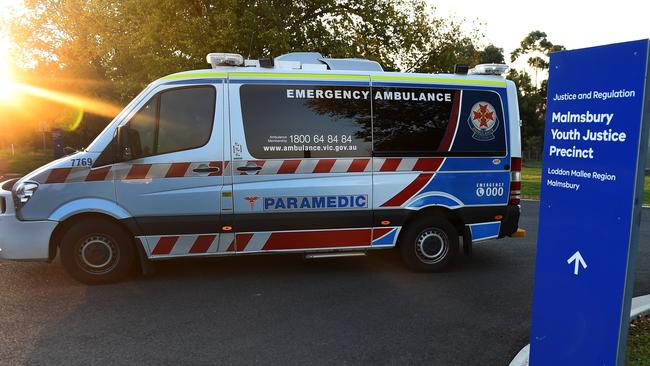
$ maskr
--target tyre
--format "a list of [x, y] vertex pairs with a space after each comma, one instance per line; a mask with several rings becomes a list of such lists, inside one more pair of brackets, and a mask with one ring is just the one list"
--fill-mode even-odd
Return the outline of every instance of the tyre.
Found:
[[81, 282], [88, 284], [103, 284], [116, 282], [125, 278], [130, 272], [133, 267], [136, 253], [130, 234], [117, 224], [105, 219], [92, 218], [80, 221], [68, 229], [63, 236], [60, 247], [61, 263], [70, 276]]
[[438, 272], [446, 269], [458, 252], [459, 244], [459, 237], [456, 229], [448, 220], [441, 218], [422, 217], [408, 224], [404, 235], [400, 238], [399, 249], [403, 260], [410, 269], [417, 272]]

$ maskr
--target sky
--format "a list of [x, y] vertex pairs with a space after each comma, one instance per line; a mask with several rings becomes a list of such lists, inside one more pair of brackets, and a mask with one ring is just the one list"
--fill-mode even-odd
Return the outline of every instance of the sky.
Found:
[[460, 0], [425, 0], [435, 6], [437, 15], [443, 17], [451, 15], [471, 21], [476, 19], [485, 24], [479, 28], [484, 32], [486, 42], [504, 48], [507, 62], [510, 54], [530, 31], [539, 30], [545, 32], [552, 43], [564, 45], [568, 49], [572, 49], [645, 38], [650, 38], [650, 0], [611, 0], [607, 1], [561, 0], [521, 1], [503, 0], [498, 1]]

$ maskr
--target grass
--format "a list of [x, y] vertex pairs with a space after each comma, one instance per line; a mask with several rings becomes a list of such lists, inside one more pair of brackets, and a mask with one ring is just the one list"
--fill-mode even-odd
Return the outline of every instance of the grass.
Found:
[[524, 161], [524, 164], [522, 168], [522, 198], [533, 199], [539, 199], [541, 186], [541, 162], [537, 161]]
[[[537, 161], [524, 161], [524, 164], [522, 168], [522, 198], [533, 199], [539, 199], [541, 184], [541, 162]], [[644, 183], [644, 204], [650, 204], [650, 177], [646, 176]]]
[[641, 366], [650, 365], [650, 317], [646, 316], [634, 320], [630, 325], [630, 329], [627, 346], [626, 361], [626, 366]]
[[4, 172], [0, 172], [0, 174], [7, 173], [12, 173], [24, 175], [53, 160], [52, 155], [52, 151], [46, 150], [47, 151], [39, 150], [16, 150], [13, 157], [10, 150], [0, 150], [0, 158], [6, 159], [8, 163], [8, 171]]

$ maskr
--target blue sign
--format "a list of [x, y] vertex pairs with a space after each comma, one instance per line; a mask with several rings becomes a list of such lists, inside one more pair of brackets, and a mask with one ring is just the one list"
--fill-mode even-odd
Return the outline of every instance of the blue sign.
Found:
[[648, 99], [648, 40], [630, 42], [551, 54], [544, 147], [543, 167], [532, 323], [530, 366], [571, 365], [623, 365], [629, 318], [634, 265], [643, 193], [644, 168], [648, 134], [648, 111], [643, 108]]

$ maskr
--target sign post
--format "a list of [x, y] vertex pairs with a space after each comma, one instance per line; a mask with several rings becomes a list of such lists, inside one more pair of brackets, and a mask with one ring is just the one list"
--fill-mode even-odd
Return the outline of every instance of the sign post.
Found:
[[532, 323], [530, 364], [534, 366], [557, 365], [624, 365], [634, 269], [643, 194], [644, 171], [648, 136], [650, 99], [648, 55], [649, 40], [636, 41], [551, 54], [545, 133], [541, 196]]

